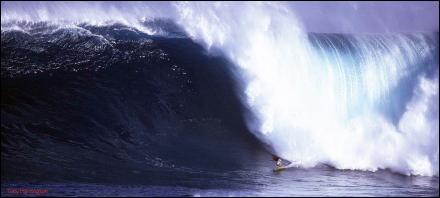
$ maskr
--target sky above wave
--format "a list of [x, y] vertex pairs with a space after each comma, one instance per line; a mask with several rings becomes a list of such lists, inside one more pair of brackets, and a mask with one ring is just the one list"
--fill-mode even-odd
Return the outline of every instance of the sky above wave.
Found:
[[312, 32], [417, 32], [438, 31], [439, 27], [439, 2], [417, 2], [412, 2], [291, 2], [291, 7], [307, 29]]
[[[364, 33], [403, 32], [438, 32], [439, 26], [439, 2], [415, 2], [290, 2], [285, 4], [287, 9], [293, 11], [308, 32]], [[2, 18], [8, 18], [8, 16], [30, 15], [31, 17], [37, 15], [48, 15], [50, 19], [52, 14], [59, 16], [65, 14], [69, 17], [75, 13], [87, 16], [92, 16], [94, 12], [101, 13], [108, 10], [112, 11], [120, 9], [123, 14], [133, 14], [133, 16], [146, 16], [173, 17], [173, 7], [170, 2], [6, 2], [2, 1], [1, 6]], [[66, 10], [75, 10], [66, 14]], [[43, 8], [47, 12], [41, 12]]]

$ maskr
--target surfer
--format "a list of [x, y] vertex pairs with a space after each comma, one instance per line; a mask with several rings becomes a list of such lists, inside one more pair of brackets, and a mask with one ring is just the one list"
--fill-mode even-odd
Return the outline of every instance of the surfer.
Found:
[[282, 168], [283, 167], [282, 160], [281, 158], [275, 155], [272, 155], [272, 160], [276, 162], [276, 167], [278, 168]]

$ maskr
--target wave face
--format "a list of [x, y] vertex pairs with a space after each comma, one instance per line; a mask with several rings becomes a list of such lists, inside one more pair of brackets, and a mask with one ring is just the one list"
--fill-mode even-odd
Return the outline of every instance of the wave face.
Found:
[[[2, 31], [1, 69], [2, 89], [1, 112], [2, 146], [2, 181], [85, 181], [89, 182], [166, 184], [205, 186], [216, 181], [194, 182], [182, 178], [191, 177], [209, 178], [215, 173], [238, 169], [252, 161], [261, 148], [246, 127], [243, 115], [246, 111], [236, 94], [236, 83], [231, 74], [231, 63], [220, 57], [207, 56], [201, 46], [186, 38], [175, 37], [169, 38], [152, 36], [121, 24], [98, 26], [87, 24], [68, 27], [42, 22], [18, 22], [12, 24], [20, 29]], [[161, 26], [168, 23], [159, 20], [154, 26]]]
[[[77, 16], [78, 10], [69, 11], [59, 4], [39, 6], [35, 15], [25, 13], [26, 9], [2, 14], [2, 34], [9, 21], [20, 20], [52, 20], [64, 25], [84, 22], [100, 28], [106, 18], [136, 29], [137, 33], [167, 37], [188, 37], [204, 46], [211, 54], [224, 56], [236, 66], [236, 70], [232, 72], [241, 83], [238, 87], [242, 101], [251, 110], [251, 114], [244, 113], [247, 128], [274, 152], [302, 167], [311, 167], [323, 162], [340, 169], [370, 170], [387, 169], [409, 175], [438, 175], [439, 164], [438, 57], [438, 33], [395, 33], [362, 35], [307, 33], [293, 13], [282, 3], [179, 3], [146, 6], [148, 20], [165, 17], [172, 23], [153, 23], [158, 25], [150, 27], [136, 5], [127, 4], [122, 10], [137, 7], [132, 14], [112, 8], [110, 13], [99, 13], [92, 19]], [[167, 8], [167, 14], [159, 14], [154, 12], [156, 6]], [[22, 27], [8, 26], [8, 32], [15, 29], [23, 31]], [[95, 4], [87, 9], [101, 9], [103, 5]], [[85, 45], [97, 50], [102, 49], [93, 45]], [[38, 46], [27, 50], [39, 51]], [[2, 53], [2, 77], [4, 66]], [[62, 10], [69, 14], [59, 14]], [[28, 68], [35, 68], [33, 63]]]

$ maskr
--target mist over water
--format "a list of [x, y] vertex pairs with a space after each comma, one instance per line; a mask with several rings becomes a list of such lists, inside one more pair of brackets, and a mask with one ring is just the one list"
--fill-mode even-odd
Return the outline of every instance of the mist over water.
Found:
[[439, 164], [438, 57], [438, 32], [411, 33], [339, 34], [312, 34], [307, 31], [304, 24], [306, 19], [300, 17], [284, 3], [251, 3], [247, 2], [229, 3], [220, 2], [200, 3], [115, 3], [92, 2], [15, 4], [2, 1], [2, 31], [17, 30], [27, 32], [26, 26], [13, 25], [18, 21], [38, 22], [45, 21], [59, 25], [79, 28], [78, 24], [84, 23], [99, 25], [118, 22], [153, 35], [162, 33], [142, 24], [146, 21], [158, 18], [170, 19], [181, 27], [189, 37], [203, 45], [208, 52], [223, 54], [243, 72], [236, 74], [243, 86], [243, 102], [248, 105], [254, 115], [247, 120], [247, 125], [256, 136], [277, 154], [301, 167], [311, 167], [324, 163], [342, 169], [375, 171], [379, 169], [387, 169], [408, 175], [438, 176]]

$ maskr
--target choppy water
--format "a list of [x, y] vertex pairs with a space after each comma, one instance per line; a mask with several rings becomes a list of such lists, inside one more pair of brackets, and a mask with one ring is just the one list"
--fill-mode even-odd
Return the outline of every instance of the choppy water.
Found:
[[[282, 172], [276, 173], [272, 172], [269, 167], [260, 167], [255, 170], [240, 170], [228, 172], [212, 173], [209, 176], [201, 178], [199, 177], [189, 178], [179, 181], [179, 183], [199, 183], [197, 188], [186, 185], [118, 185], [71, 183], [32, 184], [26, 183], [12, 183], [2, 184], [2, 196], [13, 196], [18, 194], [10, 191], [13, 189], [47, 189], [47, 193], [41, 193], [48, 196], [439, 196], [439, 186], [438, 177], [406, 176], [385, 171], [372, 172], [354, 171], [343, 171], [325, 167], [315, 168], [306, 170], [293, 168]], [[204, 182], [216, 185], [217, 182], [219, 187], [203, 187]], [[228, 183], [229, 187], [221, 187]], [[29, 192], [27, 195], [36, 195]]]

